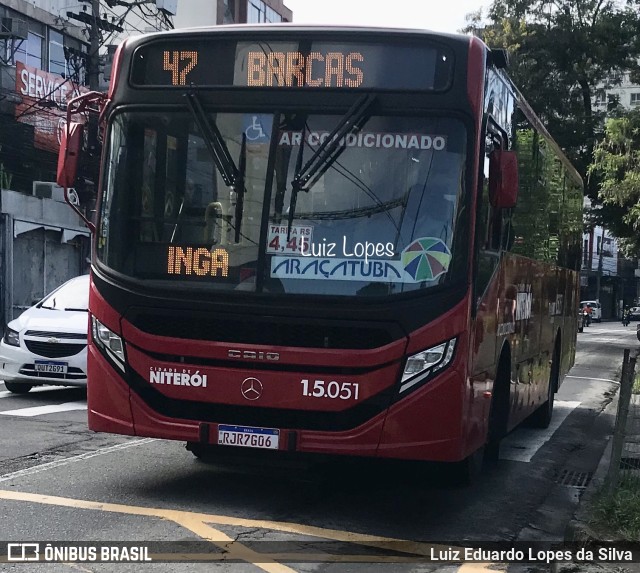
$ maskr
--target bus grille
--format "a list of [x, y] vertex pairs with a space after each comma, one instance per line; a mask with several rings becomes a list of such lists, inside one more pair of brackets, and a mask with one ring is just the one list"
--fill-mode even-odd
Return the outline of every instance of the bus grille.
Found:
[[142, 313], [129, 318], [137, 327], [147, 333], [161, 336], [210, 341], [312, 348], [355, 349], [369, 349], [381, 347], [401, 337], [401, 332], [394, 337], [390, 331], [382, 326], [368, 326], [325, 324], [310, 319], [304, 323], [269, 321], [256, 321], [243, 316], [238, 316], [233, 318], [215, 317], [210, 318], [177, 316], [160, 313], [152, 315]]

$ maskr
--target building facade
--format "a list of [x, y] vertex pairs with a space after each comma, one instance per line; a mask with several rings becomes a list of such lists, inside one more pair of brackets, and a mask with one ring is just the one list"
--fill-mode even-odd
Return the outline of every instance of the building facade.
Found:
[[621, 272], [620, 264], [623, 259], [619, 257], [617, 241], [606, 229], [598, 226], [583, 234], [583, 241], [581, 275], [581, 300], [599, 300], [602, 306], [602, 315], [604, 319], [620, 317], [621, 307], [625, 298], [624, 289], [624, 283], [620, 280]]
[[[583, 263], [581, 276], [582, 296], [583, 300], [601, 298], [604, 318], [621, 318], [622, 310], [625, 306], [637, 306], [640, 302], [640, 267], [638, 259], [627, 259], [618, 254], [616, 239], [601, 227], [596, 227], [583, 236]], [[620, 72], [615, 74], [597, 88], [592, 103], [594, 111], [605, 115], [614, 108], [621, 107], [626, 110], [640, 109], [640, 85], [632, 83], [628, 72]], [[602, 266], [600, 270], [600, 250], [603, 246]], [[585, 208], [590, 208], [590, 204], [585, 204]], [[598, 276], [600, 288], [598, 293]]]
[[594, 110], [605, 112], [612, 106], [619, 105], [626, 109], [640, 109], [640, 85], [631, 82], [629, 73], [624, 73], [620, 72], [611, 77], [608, 83], [600, 86], [596, 91], [596, 95], [593, 101]]
[[[624, 306], [637, 306], [640, 299], [639, 284], [638, 261], [634, 259], [626, 259], [619, 251], [617, 239], [601, 226], [594, 226], [583, 234], [583, 240], [581, 274], [581, 300], [599, 300], [602, 306], [602, 316], [606, 319], [621, 319]], [[589, 210], [591, 206], [589, 199], [585, 197], [585, 210]]]
[[[87, 271], [90, 258], [90, 234], [80, 218], [64, 203], [63, 190], [55, 184], [60, 139], [66, 124], [66, 105], [72, 97], [88, 90], [90, 84], [97, 89], [106, 90], [110, 77], [112, 58], [119, 43], [128, 36], [178, 27], [232, 23], [258, 23], [291, 21], [292, 13], [281, 0], [75, 0], [0, 0], [0, 293], [0, 329], [38, 298], [70, 278]], [[98, 149], [86, 141], [89, 160], [82, 161], [76, 192], [89, 198], [95, 191]], [[99, 46], [98, 57], [92, 57], [92, 41]]]
[[291, 22], [293, 17], [292, 11], [285, 6], [283, 0], [179, 0], [174, 24], [176, 28], [181, 28], [198, 26], [239, 23], [266, 23]]
[[[116, 2], [112, 0], [0, 0], [0, 324], [0, 329], [36, 299], [40, 298], [69, 278], [87, 271], [90, 254], [90, 233], [82, 221], [64, 201], [63, 192], [55, 183], [60, 139], [66, 124], [66, 105], [73, 96], [88, 90], [90, 62], [99, 72], [98, 88], [106, 88], [108, 76], [108, 53], [127, 35], [173, 27], [170, 19], [178, 0], [160, 0]], [[77, 194], [91, 194], [97, 177], [89, 161], [80, 171]], [[94, 38], [100, 48], [98, 57], [91, 59], [90, 46], [97, 28], [98, 33]], [[97, 8], [101, 18], [94, 19], [91, 11]]]

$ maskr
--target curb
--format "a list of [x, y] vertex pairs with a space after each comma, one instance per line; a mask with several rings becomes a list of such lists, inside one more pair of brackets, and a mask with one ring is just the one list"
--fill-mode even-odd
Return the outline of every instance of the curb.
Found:
[[[610, 465], [612, 446], [612, 435], [610, 435], [608, 441], [598, 465], [590, 482], [580, 499], [579, 503], [573, 515], [565, 529], [564, 541], [568, 542], [572, 542], [584, 545], [606, 541], [597, 534], [589, 525], [590, 519], [590, 509], [594, 497], [604, 484], [607, 473]], [[611, 402], [603, 409], [600, 415], [611, 416], [615, 419], [618, 405], [618, 393], [617, 390]]]

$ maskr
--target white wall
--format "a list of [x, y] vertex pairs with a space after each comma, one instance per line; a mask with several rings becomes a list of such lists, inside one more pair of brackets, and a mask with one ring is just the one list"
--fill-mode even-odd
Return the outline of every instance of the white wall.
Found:
[[177, 13], [173, 20], [175, 28], [181, 28], [199, 26], [213, 25], [217, 24], [217, 0], [178, 0]]
[[[56, 16], [67, 20], [66, 12], [78, 12], [82, 11], [82, 6], [86, 6], [89, 11], [91, 8], [90, 4], [80, 2], [77, 0], [23, 0], [24, 3], [29, 4], [46, 11]], [[75, 22], [76, 25], [83, 26], [80, 22]]]

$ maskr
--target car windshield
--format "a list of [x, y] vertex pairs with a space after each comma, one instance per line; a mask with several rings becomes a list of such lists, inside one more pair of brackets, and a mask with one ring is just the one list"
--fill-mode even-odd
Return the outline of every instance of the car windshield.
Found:
[[[364, 119], [354, 132], [340, 134], [336, 153], [317, 152], [345, 123], [346, 115], [235, 113], [199, 114], [186, 112], [127, 112], [117, 115], [110, 129], [97, 243], [98, 261], [114, 270], [136, 279], [181, 282], [184, 286], [229, 291], [341, 295], [393, 294], [432, 287], [463, 277], [466, 225], [461, 224], [466, 140], [463, 122], [450, 118], [372, 116]], [[318, 165], [310, 170], [307, 164], [315, 160]]]
[[88, 311], [89, 285], [89, 277], [86, 275], [67, 282], [47, 296], [40, 304], [40, 308], [56, 310], [69, 310]]

